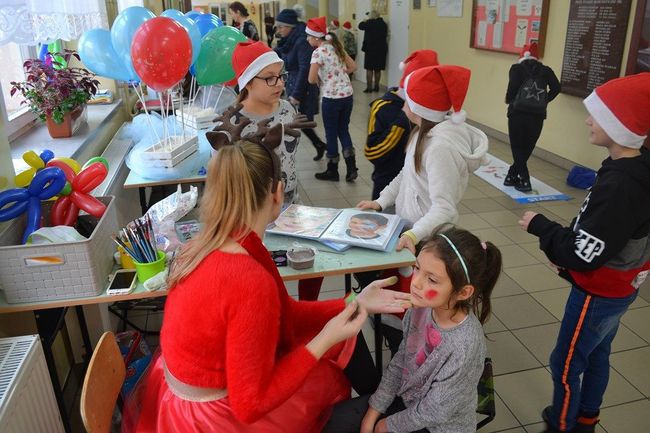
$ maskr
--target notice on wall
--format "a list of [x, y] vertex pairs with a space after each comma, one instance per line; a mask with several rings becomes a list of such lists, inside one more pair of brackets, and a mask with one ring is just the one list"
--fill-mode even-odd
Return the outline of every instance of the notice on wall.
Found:
[[437, 17], [462, 17], [463, 1], [461, 0], [437, 0]]
[[577, 96], [584, 97], [590, 94], [593, 89], [607, 81], [619, 77], [624, 48], [628, 19], [630, 11], [631, 0], [572, 0], [570, 8], [561, 77], [562, 92]]

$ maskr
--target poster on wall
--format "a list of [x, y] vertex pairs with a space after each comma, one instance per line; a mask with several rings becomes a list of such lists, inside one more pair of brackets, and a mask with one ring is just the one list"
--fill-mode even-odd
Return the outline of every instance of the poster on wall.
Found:
[[480, 49], [519, 54], [523, 46], [531, 42], [538, 42], [540, 55], [543, 55], [544, 41], [550, 0], [474, 0], [472, 12], [473, 14], [470, 47]]
[[428, 0], [428, 6], [431, 7], [436, 7], [437, 0]]
[[636, 74], [642, 72], [650, 72], [650, 1], [646, 0], [638, 0], [634, 21], [626, 70], [626, 75]]
[[588, 3], [580, 0], [572, 0], [570, 6], [561, 76], [562, 93], [583, 97], [589, 95], [593, 89], [607, 81], [619, 76], [625, 43], [631, 0], [592, 0]]
[[437, 17], [462, 17], [463, 0], [437, 0]]

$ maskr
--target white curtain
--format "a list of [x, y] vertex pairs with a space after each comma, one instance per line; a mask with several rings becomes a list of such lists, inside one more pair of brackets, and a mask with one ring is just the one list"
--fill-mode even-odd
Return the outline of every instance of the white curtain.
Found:
[[40, 42], [50, 42], [57, 39], [70, 40], [77, 39], [87, 30], [95, 28], [103, 28], [108, 29], [108, 23], [105, 0], [0, 0], [0, 45], [10, 42], [21, 44], [34, 45]]

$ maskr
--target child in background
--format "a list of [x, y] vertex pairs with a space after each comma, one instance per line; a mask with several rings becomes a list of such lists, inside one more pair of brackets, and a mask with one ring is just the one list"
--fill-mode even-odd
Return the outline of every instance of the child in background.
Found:
[[650, 73], [642, 73], [609, 81], [596, 89], [583, 101], [590, 115], [586, 122], [590, 129], [590, 143], [607, 149], [609, 157], [603, 161], [595, 183], [570, 227], [565, 227], [529, 210], [523, 216], [519, 224], [530, 233], [540, 238], [540, 247], [559, 270], [559, 274], [572, 284], [556, 345], [550, 357], [550, 366], [554, 384], [553, 403], [542, 412], [549, 433], [555, 432], [594, 433], [610, 371], [609, 354], [621, 318], [638, 295], [638, 289], [650, 269], [650, 152], [639, 152], [650, 128]]
[[342, 26], [344, 32], [342, 38], [343, 46], [345, 50], [352, 59], [356, 61], [357, 49], [357, 44], [355, 35], [352, 30], [352, 26], [349, 21], [345, 21]]
[[327, 149], [327, 170], [321, 173], [316, 173], [315, 177], [320, 180], [339, 181], [338, 166], [339, 159], [338, 142], [340, 139], [347, 170], [346, 175], [346, 182], [352, 182], [358, 177], [354, 149], [349, 130], [350, 117], [353, 107], [353, 89], [348, 74], [356, 70], [356, 64], [345, 51], [335, 34], [327, 32], [325, 16], [309, 20], [306, 27], [307, 39], [311, 46], [315, 48], [312, 54], [311, 65], [308, 81], [313, 84], [320, 83], [322, 99], [322, 117], [326, 135]]
[[411, 128], [410, 122], [403, 111], [404, 99], [404, 82], [406, 77], [419, 68], [438, 65], [438, 57], [436, 52], [432, 50], [417, 50], [400, 63], [400, 68], [403, 72], [398, 88], [391, 88], [386, 94], [370, 103], [370, 114], [368, 122], [368, 135], [364, 152], [365, 156], [374, 166], [372, 177], [373, 183], [372, 200], [376, 200], [384, 188], [399, 174], [404, 164], [406, 146]]
[[447, 433], [468, 433], [476, 431], [477, 386], [483, 370], [486, 346], [482, 325], [489, 317], [491, 310], [490, 296], [501, 271], [502, 262], [500, 250], [489, 242], [483, 242], [467, 231], [447, 225], [436, 229], [431, 237], [425, 241], [417, 258], [410, 289], [413, 307], [404, 316], [404, 338], [397, 353], [387, 367], [377, 390], [372, 396], [366, 395], [340, 403], [336, 407], [323, 433], [382, 433], [386, 432]]

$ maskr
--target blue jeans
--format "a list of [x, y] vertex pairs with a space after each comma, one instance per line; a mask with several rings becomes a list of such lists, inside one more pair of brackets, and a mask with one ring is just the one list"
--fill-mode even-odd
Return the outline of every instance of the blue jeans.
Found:
[[351, 149], [353, 145], [349, 130], [350, 117], [353, 107], [353, 95], [348, 97], [336, 99], [322, 97], [322, 115], [326, 138], [327, 150], [327, 159], [336, 159], [338, 156], [338, 140], [341, 141], [344, 156], [347, 155], [346, 149]]
[[550, 357], [550, 365], [554, 385], [553, 404], [550, 416], [552, 427], [560, 431], [568, 431], [574, 428], [578, 415], [595, 416], [599, 410], [608, 383], [610, 366], [609, 359], [611, 344], [617, 332], [621, 318], [635, 299], [638, 292], [624, 298], [606, 298], [589, 295], [579, 289], [572, 287], [566, 306], [556, 345]]

